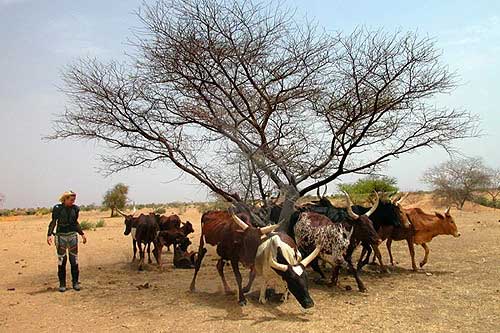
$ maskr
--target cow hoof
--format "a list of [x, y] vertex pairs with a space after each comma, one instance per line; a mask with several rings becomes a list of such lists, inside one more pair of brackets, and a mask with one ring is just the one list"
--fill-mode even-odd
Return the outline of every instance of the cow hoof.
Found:
[[320, 277], [318, 278], [316, 278], [313, 280], [315, 284], [322, 285], [326, 284], [325, 283], [325, 279]]
[[423, 262], [420, 262], [420, 264], [419, 264], [421, 268], [427, 263]]
[[143, 271], [144, 270], [143, 267], [139, 267], [138, 270], [139, 271]]
[[367, 292], [367, 289], [365, 288], [360, 288], [359, 291], [363, 293]]
[[241, 306], [246, 306], [247, 304], [247, 300], [245, 299], [241, 300], [237, 303]]
[[263, 299], [259, 299], [259, 303], [264, 305], [268, 302], [267, 301], [264, 297]]

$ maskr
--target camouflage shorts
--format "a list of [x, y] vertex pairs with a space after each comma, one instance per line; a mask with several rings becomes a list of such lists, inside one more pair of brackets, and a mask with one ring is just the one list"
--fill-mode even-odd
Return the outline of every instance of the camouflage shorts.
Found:
[[55, 243], [57, 251], [59, 265], [62, 265], [67, 254], [68, 251], [69, 253], [71, 264], [78, 263], [78, 235], [75, 231], [75, 233], [61, 234], [56, 234], [55, 239]]

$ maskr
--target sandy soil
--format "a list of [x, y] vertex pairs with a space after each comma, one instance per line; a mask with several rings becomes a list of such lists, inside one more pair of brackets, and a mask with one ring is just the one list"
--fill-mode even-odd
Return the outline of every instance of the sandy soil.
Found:
[[[376, 267], [367, 267], [362, 277], [368, 289], [367, 294], [356, 291], [354, 280], [344, 272], [341, 278], [342, 286], [353, 286], [351, 291], [312, 284], [309, 291], [317, 304], [312, 311], [303, 314], [294, 298], [283, 304], [277, 301], [262, 305], [257, 302], [259, 281], [255, 284], [246, 307], [238, 307], [235, 296], [223, 295], [220, 281], [215, 268], [216, 257], [212, 248], [201, 269], [195, 294], [188, 291], [193, 270], [173, 270], [171, 252], [164, 255], [165, 268], [160, 272], [155, 265], [149, 265], [145, 272], [137, 272], [135, 264], [131, 264], [131, 239], [123, 235], [123, 220], [118, 218], [110, 219], [103, 213], [82, 213], [81, 219], [95, 220], [105, 217], [106, 227], [87, 232], [89, 243], [80, 247], [80, 256], [82, 291], [56, 292], [57, 283], [55, 247], [48, 247], [44, 240], [49, 217], [19, 217], [0, 220], [0, 332], [55, 331], [74, 331], [233, 332], [287, 332], [365, 331], [442, 332], [446, 331], [500, 332], [500, 212], [476, 206], [467, 206], [464, 212], [452, 211], [463, 237], [458, 239], [446, 235], [432, 240], [429, 262], [423, 272], [412, 272], [407, 248], [404, 242], [394, 242], [393, 251], [398, 264], [387, 274], [379, 274]], [[197, 249], [200, 213], [189, 208], [180, 218], [193, 221], [197, 232], [191, 238]], [[231, 285], [235, 286], [231, 270], [227, 266], [226, 271]], [[417, 257], [422, 258], [423, 249], [417, 248]], [[422, 203], [428, 209], [433, 201]], [[137, 288], [148, 283], [150, 288]]]

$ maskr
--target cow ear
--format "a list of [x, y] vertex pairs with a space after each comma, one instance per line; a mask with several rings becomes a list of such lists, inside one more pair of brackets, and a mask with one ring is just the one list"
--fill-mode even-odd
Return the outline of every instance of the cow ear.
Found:
[[444, 219], [444, 217], [441, 213], [437, 212], [435, 212], [435, 214], [438, 218], [443, 219]]

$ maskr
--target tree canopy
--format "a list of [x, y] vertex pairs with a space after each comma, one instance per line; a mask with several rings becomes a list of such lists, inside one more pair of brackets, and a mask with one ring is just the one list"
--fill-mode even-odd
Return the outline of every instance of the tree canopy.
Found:
[[103, 199], [102, 205], [107, 208], [111, 209], [111, 218], [115, 215], [117, 209], [123, 209], [127, 202], [127, 198], [129, 187], [122, 183], [118, 183], [111, 189], [106, 192]]
[[169, 163], [206, 186], [211, 191], [234, 203], [250, 199], [245, 191], [264, 198], [274, 191], [286, 199], [281, 219], [286, 220], [297, 198], [344, 175], [371, 172], [390, 159], [420, 148], [440, 146], [451, 150], [454, 140], [474, 135], [475, 119], [469, 112], [434, 105], [434, 97], [454, 90], [456, 77], [441, 60], [433, 39], [411, 32], [359, 29], [349, 32], [328, 33], [315, 24], [302, 21], [280, 3], [230, 0], [159, 0], [140, 8], [138, 14], [143, 26], [135, 32], [134, 49], [126, 63], [83, 58], [64, 69], [65, 91], [69, 99], [67, 110], [56, 119], [53, 138], [75, 138], [100, 141], [110, 148], [110, 154], [103, 157], [105, 169], [110, 173], [133, 167]]

